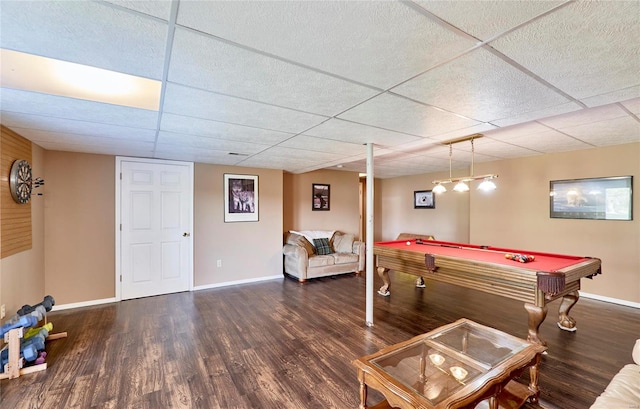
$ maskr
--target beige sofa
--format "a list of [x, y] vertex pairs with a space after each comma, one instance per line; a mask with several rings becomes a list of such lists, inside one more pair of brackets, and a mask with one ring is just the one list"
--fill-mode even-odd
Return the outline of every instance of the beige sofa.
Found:
[[604, 391], [589, 409], [640, 408], [640, 338], [636, 342], [632, 351], [632, 356], [634, 363], [625, 365], [612, 379]]
[[[284, 260], [284, 274], [297, 278], [301, 283], [308, 279], [363, 271], [365, 263], [365, 244], [355, 239], [354, 235], [338, 231], [290, 231], [285, 234], [285, 243], [283, 248]], [[319, 254], [313, 240], [327, 238], [330, 248], [330, 254]]]

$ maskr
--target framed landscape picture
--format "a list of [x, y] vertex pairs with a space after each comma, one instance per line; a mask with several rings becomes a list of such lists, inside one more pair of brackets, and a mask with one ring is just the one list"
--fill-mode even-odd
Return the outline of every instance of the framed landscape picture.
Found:
[[416, 209], [420, 208], [429, 209], [435, 209], [435, 196], [431, 190], [427, 190], [425, 191], [414, 191], [414, 208]]
[[550, 181], [550, 218], [578, 219], [615, 220], [632, 220], [633, 211], [632, 190], [633, 176], [622, 176], [620, 177], [611, 177], [579, 179]]
[[253, 175], [224, 174], [224, 222], [250, 222], [259, 220], [258, 175]]

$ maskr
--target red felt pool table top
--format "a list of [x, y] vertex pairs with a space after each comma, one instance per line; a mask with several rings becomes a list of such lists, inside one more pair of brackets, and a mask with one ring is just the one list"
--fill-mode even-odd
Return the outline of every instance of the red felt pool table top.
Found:
[[[379, 242], [374, 243], [374, 247], [381, 246], [406, 251], [459, 258], [518, 267], [525, 269], [536, 271], [555, 272], [590, 259], [585, 257], [556, 254], [487, 246], [431, 240], [419, 240], [413, 239], [410, 240]], [[525, 263], [505, 258], [506, 253], [515, 254], [533, 255], [535, 260]], [[406, 244], [408, 241], [410, 245]]]

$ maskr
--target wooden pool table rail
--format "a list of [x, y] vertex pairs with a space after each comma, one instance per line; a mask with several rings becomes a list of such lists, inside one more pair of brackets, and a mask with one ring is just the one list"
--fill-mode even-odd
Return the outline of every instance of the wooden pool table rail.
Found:
[[547, 345], [539, 336], [539, 328], [546, 316], [548, 303], [559, 298], [563, 298], [559, 308], [558, 326], [562, 329], [572, 331], [576, 329], [575, 320], [569, 316], [569, 311], [579, 299], [580, 279], [584, 277], [591, 277], [600, 273], [601, 261], [595, 257], [556, 271], [564, 276], [563, 289], [555, 293], [541, 291], [539, 287], [540, 274], [536, 271], [528, 268], [521, 263], [516, 263], [512, 265], [493, 263], [435, 254], [434, 255], [436, 271], [429, 271], [425, 265], [425, 255], [428, 251], [411, 251], [380, 245], [374, 245], [374, 253], [376, 260], [377, 271], [384, 283], [379, 292], [381, 294], [387, 293], [391, 286], [388, 271], [392, 270], [418, 276], [432, 280], [451, 284], [509, 298], [524, 302], [529, 316], [529, 341]]

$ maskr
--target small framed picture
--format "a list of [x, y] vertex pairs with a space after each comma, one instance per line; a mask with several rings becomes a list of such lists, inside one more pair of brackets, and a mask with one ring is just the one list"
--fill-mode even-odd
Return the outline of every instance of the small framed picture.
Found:
[[420, 208], [429, 209], [435, 209], [435, 197], [431, 189], [426, 191], [414, 191], [414, 208], [416, 209]]
[[225, 202], [224, 209], [224, 222], [247, 222], [258, 221], [258, 175], [246, 175], [224, 174], [224, 198]]
[[314, 183], [312, 186], [312, 211], [330, 211], [330, 185], [326, 184], [318, 184]]

